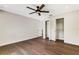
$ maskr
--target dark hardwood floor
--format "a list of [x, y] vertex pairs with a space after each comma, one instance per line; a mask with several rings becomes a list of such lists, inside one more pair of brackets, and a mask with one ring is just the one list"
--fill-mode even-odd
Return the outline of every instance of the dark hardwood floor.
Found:
[[20, 42], [8, 45], [0, 47], [0, 55], [79, 55], [79, 47], [78, 46], [74, 46], [66, 44], [59, 42], [50, 41], [47, 39], [42, 39], [41, 37], [39, 38], [33, 39]]

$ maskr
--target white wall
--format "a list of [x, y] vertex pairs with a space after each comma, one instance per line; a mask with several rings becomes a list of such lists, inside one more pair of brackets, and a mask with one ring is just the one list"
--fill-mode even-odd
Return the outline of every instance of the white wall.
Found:
[[52, 26], [51, 31], [53, 34], [50, 35], [52, 36], [51, 39], [54, 40], [56, 39], [56, 19], [60, 18], [64, 18], [64, 42], [72, 44], [79, 45], [79, 9], [78, 11], [74, 11], [69, 13], [64, 14], [53, 17], [52, 16], [51, 23], [51, 28]]
[[40, 28], [40, 21], [26, 17], [25, 17], [18, 15], [6, 12], [0, 11], [0, 46], [7, 44], [13, 43], [16, 42], [25, 40], [33, 38], [38, 37], [41, 35], [40, 30], [41, 26]]

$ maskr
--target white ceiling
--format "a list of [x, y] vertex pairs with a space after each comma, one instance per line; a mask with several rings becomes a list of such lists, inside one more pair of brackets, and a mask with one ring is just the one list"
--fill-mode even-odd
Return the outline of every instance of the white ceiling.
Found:
[[28, 17], [30, 17], [40, 20], [42, 20], [49, 16], [51, 14], [56, 15], [68, 12], [72, 11], [79, 10], [79, 4], [46, 4], [44, 8], [45, 10], [49, 10], [51, 12], [47, 14], [46, 13], [42, 13], [42, 16], [37, 16], [39, 15], [35, 13], [35, 14], [28, 15], [30, 14], [28, 13], [34, 12], [32, 10], [25, 8], [28, 6], [34, 8], [36, 8], [37, 5], [41, 5], [39, 4], [2, 4], [4, 5], [0, 5], [0, 9], [2, 9], [6, 11], [14, 13]]

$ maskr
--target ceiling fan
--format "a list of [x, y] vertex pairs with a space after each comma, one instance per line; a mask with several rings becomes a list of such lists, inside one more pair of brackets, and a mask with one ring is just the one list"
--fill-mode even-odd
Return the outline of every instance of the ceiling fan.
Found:
[[46, 6], [43, 4], [40, 6], [36, 6], [37, 9], [34, 9], [30, 7], [26, 7], [29, 9], [33, 10], [34, 12], [28, 14], [32, 14], [37, 13], [40, 17], [41, 15], [41, 13], [49, 13], [49, 11], [47, 11], [41, 10]]

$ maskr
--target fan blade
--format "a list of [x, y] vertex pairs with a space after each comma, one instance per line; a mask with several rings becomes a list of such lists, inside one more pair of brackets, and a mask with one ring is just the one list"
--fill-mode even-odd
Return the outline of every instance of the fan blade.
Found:
[[41, 11], [39, 12], [49, 13], [49, 11]]
[[45, 5], [43, 4], [39, 7], [40, 11]]
[[39, 16], [42, 16], [40, 15], [42, 14], [38, 13]]
[[35, 12], [31, 12], [33, 13], [28, 13], [30, 14], [37, 13]]
[[26, 7], [29, 9], [36, 11], [36, 10], [30, 7]]

